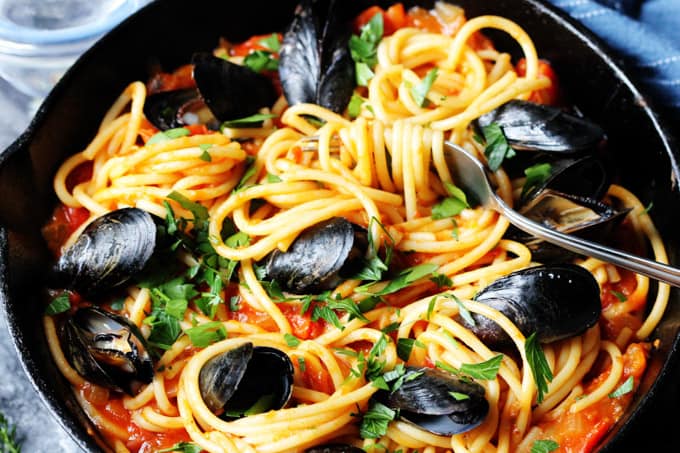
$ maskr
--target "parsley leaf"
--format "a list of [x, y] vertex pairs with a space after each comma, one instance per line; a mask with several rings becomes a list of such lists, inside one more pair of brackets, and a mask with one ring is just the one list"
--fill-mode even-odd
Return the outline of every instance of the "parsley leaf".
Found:
[[627, 296], [622, 293], [618, 291], [613, 290], [609, 291], [620, 301], [618, 302], [626, 302], [627, 300]]
[[430, 279], [432, 281], [436, 284], [438, 288], [446, 287], [450, 287], [453, 283], [451, 279], [446, 275], [444, 274], [440, 274], [435, 272]]
[[461, 300], [452, 293], [446, 295], [454, 299], [459, 309], [459, 313], [466, 323], [473, 327], [476, 326], [475, 320], [474, 319], [469, 311], [465, 306]]
[[[373, 296], [381, 296], [393, 293], [407, 287], [414, 282], [420, 279], [430, 275], [440, 267], [436, 264], [427, 263], [415, 266], [403, 270], [381, 290], [373, 294]], [[364, 287], [358, 287], [358, 288], [367, 289]]]
[[629, 376], [618, 388], [608, 395], [610, 399], [611, 398], [616, 398], [624, 395], [633, 391], [634, 385], [634, 380], [633, 376]]
[[493, 123], [482, 128], [483, 133], [486, 141], [486, 147], [484, 152], [488, 160], [489, 168], [493, 171], [497, 171], [500, 167], [504, 159], [508, 159], [514, 157], [516, 154], [514, 150], [509, 145], [501, 127], [497, 123]]
[[415, 86], [411, 87], [411, 90], [410, 90], [412, 98], [419, 107], [423, 107], [426, 103], [427, 99], [426, 97], [438, 75], [438, 69], [439, 68], [435, 67], [430, 70], [420, 82]]
[[168, 448], [156, 451], [159, 453], [168, 453], [172, 452], [185, 453], [199, 453], [203, 451], [203, 448], [196, 444], [191, 442], [186, 442], [182, 441], [184, 442], [179, 442], [172, 446]]
[[409, 360], [412, 350], [414, 346], [424, 347], [424, 344], [415, 339], [407, 338], [398, 338], [397, 343], [397, 354], [405, 363]]
[[282, 182], [282, 179], [277, 175], [269, 173], [267, 173], [266, 178], [267, 182], [270, 183], [275, 183]]
[[305, 357], [298, 357], [297, 359], [300, 372], [303, 372], [303, 374], [306, 370], [306, 362], [304, 358]]
[[527, 176], [521, 192], [521, 197], [524, 197], [534, 189], [542, 184], [550, 177], [552, 168], [551, 163], [540, 163], [529, 167], [524, 170], [524, 174]]
[[70, 299], [68, 293], [64, 292], [58, 296], [54, 298], [46, 308], [45, 313], [47, 315], [54, 315], [68, 311], [71, 307]]
[[469, 395], [463, 393], [451, 391], [447, 393], [449, 393], [450, 397], [451, 396], [457, 401], [461, 401], [466, 400], [470, 398]]
[[277, 33], [272, 33], [271, 35], [258, 41], [264, 47], [274, 52], [278, 52], [280, 49], [280, 43], [279, 38]]
[[367, 411], [363, 415], [362, 421], [360, 427], [360, 436], [365, 439], [372, 439], [379, 438], [385, 435], [390, 421], [394, 420], [397, 416], [397, 412], [378, 402], [372, 401]]
[[383, 18], [381, 13], [377, 13], [362, 27], [360, 36], [352, 35], [349, 41], [349, 47], [352, 58], [355, 62], [356, 81], [359, 86], [367, 86], [369, 81], [374, 75], [372, 69], [377, 63], [377, 47], [383, 35]]
[[243, 60], [243, 64], [252, 70], [258, 73], [265, 71], [278, 71], [279, 61], [272, 52], [261, 50], [256, 50], [249, 53]]
[[549, 453], [554, 451], [559, 448], [559, 444], [557, 442], [547, 439], [549, 440], [537, 440], [533, 443], [531, 448], [530, 453]]
[[458, 187], [450, 183], [445, 182], [444, 186], [447, 192], [450, 196], [445, 198], [440, 202], [433, 206], [431, 215], [434, 220], [450, 217], [457, 215], [469, 206], [465, 193]]
[[289, 347], [297, 347], [301, 342], [301, 340], [295, 336], [289, 333], [285, 333], [284, 335], [284, 339]]
[[164, 131], [159, 132], [153, 135], [146, 143], [146, 145], [150, 145], [163, 142], [181, 137], [190, 135], [190, 130], [184, 127], [180, 127], [178, 128], [168, 129]]
[[222, 323], [218, 321], [210, 321], [185, 330], [185, 332], [189, 337], [193, 345], [199, 347], [204, 348], [218, 341], [224, 340], [227, 336], [226, 329]]
[[21, 446], [19, 442], [16, 437], [16, 426], [11, 427], [8, 421], [2, 413], [0, 413], [0, 451], [3, 453], [21, 453]]
[[235, 128], [260, 127], [262, 122], [267, 119], [278, 117], [276, 114], [259, 114], [259, 113], [250, 116], [233, 120], [226, 121], [221, 124], [220, 129], [221, 130], [224, 128]]
[[359, 116], [361, 112], [361, 108], [366, 100], [357, 94], [353, 93], [348, 106], [348, 114], [351, 119], [353, 119]]
[[326, 305], [315, 305], [313, 309], [311, 318], [313, 322], [319, 319], [323, 319], [327, 322], [333, 325], [340, 330], [344, 330], [344, 326], [340, 322], [338, 317], [336, 313]]
[[536, 332], [534, 332], [525, 340], [525, 352], [528, 364], [529, 364], [537, 389], [537, 403], [541, 403], [545, 394], [548, 390], [548, 383], [552, 381], [553, 376], [541, 347], [536, 336]]
[[471, 364], [462, 364], [459, 371], [476, 379], [485, 380], [491, 380], [496, 378], [501, 363], [503, 358], [503, 354], [498, 354], [490, 359], [481, 363]]

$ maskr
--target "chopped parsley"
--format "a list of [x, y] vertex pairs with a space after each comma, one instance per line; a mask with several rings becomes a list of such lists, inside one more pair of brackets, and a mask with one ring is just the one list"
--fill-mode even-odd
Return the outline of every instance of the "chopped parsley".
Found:
[[284, 339], [289, 347], [297, 347], [301, 342], [301, 340], [295, 336], [289, 333], [285, 333], [284, 335]]
[[482, 128], [486, 144], [485, 150], [484, 152], [487, 158], [489, 168], [493, 171], [497, 171], [500, 167], [505, 159], [513, 158], [516, 154], [515, 151], [509, 145], [501, 127], [497, 123], [493, 123]]
[[524, 174], [527, 176], [521, 192], [521, 197], [524, 197], [534, 189], [543, 184], [551, 175], [552, 167], [550, 163], [540, 163], [529, 167], [524, 170]]
[[531, 448], [530, 453], [549, 453], [554, 451], [559, 448], [559, 444], [553, 440], [547, 439], [549, 440], [537, 440], [533, 443]]
[[382, 404], [372, 400], [368, 409], [363, 415], [360, 427], [360, 436], [364, 439], [372, 439], [379, 438], [385, 435], [390, 421], [394, 420], [397, 416], [397, 412]]
[[481, 363], [471, 364], [462, 364], [459, 371], [473, 378], [483, 380], [492, 380], [496, 378], [501, 363], [503, 358], [503, 354], [498, 354], [490, 359]]
[[420, 107], [424, 107], [426, 105], [427, 99], [426, 97], [438, 75], [438, 67], [432, 68], [418, 84], [412, 87], [411, 87], [410, 91], [412, 98], [416, 104]]
[[469, 206], [466, 195], [461, 189], [450, 183], [445, 182], [444, 186], [449, 196], [433, 206], [431, 215], [434, 220], [450, 217], [457, 215]]
[[461, 401], [466, 400], [470, 398], [469, 395], [463, 393], [451, 391], [447, 393], [449, 393], [450, 397], [451, 396], [457, 401]]
[[[382, 289], [372, 294], [374, 296], [381, 296], [393, 293], [407, 287], [414, 282], [422, 278], [429, 276], [440, 267], [436, 264], [430, 263], [425, 263], [405, 269], [400, 272]], [[360, 291], [366, 291], [372, 284], [356, 287]]]
[[244, 172], [236, 186], [234, 187], [233, 191], [237, 192], [251, 185], [247, 183], [252, 177], [256, 175], [257, 169], [255, 163], [255, 159], [250, 156], [247, 157], [245, 162], [246, 164], [246, 168]]
[[184, 127], [180, 127], [178, 128], [168, 129], [164, 131], [159, 132], [153, 135], [146, 143], [146, 145], [150, 145], [163, 142], [174, 139], [190, 135], [190, 130]]
[[374, 77], [373, 67], [377, 64], [377, 47], [383, 35], [383, 18], [381, 13], [377, 13], [361, 29], [360, 36], [352, 35], [349, 41], [349, 47], [352, 58], [355, 62], [356, 82], [359, 86], [367, 86], [369, 81]]
[[629, 376], [618, 388], [608, 395], [610, 399], [611, 398], [616, 398], [632, 392], [634, 387], [634, 380], [633, 376]]
[[21, 453], [21, 447], [20, 443], [16, 437], [16, 426], [10, 426], [9, 422], [1, 412], [0, 415], [0, 451], [3, 453]]
[[303, 374], [306, 370], [306, 362], [304, 358], [305, 357], [298, 357], [297, 360], [300, 372], [303, 372]]
[[351, 119], [353, 119], [359, 116], [361, 112], [361, 108], [366, 100], [357, 94], [353, 93], [348, 106], [348, 114]]
[[446, 287], [450, 287], [453, 283], [451, 279], [446, 275], [444, 274], [440, 274], [435, 272], [430, 279], [430, 280], [436, 284], [438, 288]]
[[423, 348], [426, 346], [423, 343], [415, 339], [407, 338], [398, 338], [397, 343], [397, 354], [405, 363], [409, 360], [413, 347], [416, 346]]
[[223, 324], [218, 321], [210, 321], [185, 330], [185, 332], [194, 346], [204, 348], [216, 342], [223, 340], [227, 337], [227, 333]]
[[53, 299], [46, 308], [45, 313], [47, 315], [54, 315], [68, 311], [71, 307], [70, 299], [67, 292], [63, 292], [58, 296]]
[[627, 296], [622, 293], [618, 291], [613, 290], [609, 291], [620, 301], [618, 302], [626, 302], [627, 300]]
[[537, 389], [537, 403], [542, 403], [544, 396], [548, 391], [548, 383], [552, 381], [553, 376], [546, 359], [544, 353], [536, 336], [536, 332], [534, 332], [525, 340], [525, 350], [526, 358], [531, 370]]
[[259, 41], [260, 45], [274, 52], [278, 52], [280, 49], [280, 42], [279, 37], [277, 33], [272, 33], [272, 34], [260, 40]]
[[185, 453], [199, 453], [203, 451], [203, 448], [195, 443], [182, 441], [177, 443], [171, 447], [157, 451], [157, 453], [168, 453], [172, 452]]
[[276, 114], [263, 114], [259, 113], [247, 117], [226, 121], [221, 124], [220, 129], [221, 130], [225, 128], [242, 128], [257, 127], [261, 127], [263, 121], [269, 119], [278, 117]]
[[272, 52], [263, 50], [256, 50], [251, 52], [244, 58], [243, 63], [245, 66], [258, 73], [265, 71], [277, 71], [279, 66], [279, 61]]

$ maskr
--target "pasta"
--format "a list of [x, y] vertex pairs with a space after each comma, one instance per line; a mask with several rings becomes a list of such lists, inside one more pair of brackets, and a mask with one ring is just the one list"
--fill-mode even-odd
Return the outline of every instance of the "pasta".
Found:
[[[644, 371], [649, 345], [646, 340], [664, 313], [670, 288], [662, 283], [653, 295], [647, 278], [586, 257], [574, 260], [596, 280], [603, 306], [599, 322], [579, 334], [539, 345], [506, 314], [476, 298], [481, 290], [506, 275], [539, 264], [529, 246], [508, 234], [509, 222], [497, 213], [468, 203], [452, 178], [445, 155], [445, 141], [456, 143], [486, 163], [485, 145], [475, 139], [474, 120], [514, 99], [540, 100], [552, 93], [554, 77], [545, 77], [546, 63], [539, 60], [530, 37], [520, 26], [503, 17], [487, 16], [466, 19], [461, 8], [438, 2], [433, 10], [414, 9], [406, 13], [398, 3], [385, 13], [375, 7], [363, 15], [365, 29], [376, 16], [386, 22], [365, 87], [355, 87], [350, 109], [339, 113], [309, 101], [289, 105], [284, 96], [258, 111], [257, 122], [246, 127], [227, 123], [217, 132], [198, 124], [160, 132], [148, 122], [145, 106], [151, 98], [144, 83], [132, 82], [110, 109], [89, 146], [64, 162], [55, 175], [54, 188], [62, 210], [80, 221], [56, 220], [44, 230], [55, 248], [68, 249], [95, 217], [133, 206], [161, 218], [180, 232], [177, 263], [160, 284], [139, 281], [96, 300], [109, 312], [120, 314], [138, 329], [157, 354], [152, 379], [126, 394], [96, 383], [79, 373], [61, 332], [66, 318], [94, 301], [71, 290], [54, 291], [55, 300], [67, 294], [70, 304], [44, 317], [45, 331], [55, 363], [73, 387], [82, 407], [116, 452], [178, 450], [182, 441], [209, 452], [298, 452], [321, 444], [342, 443], [369, 451], [436, 452], [530, 451], [537, 441], [552, 449], [590, 451], [626, 408]], [[293, 295], [262, 275], [263, 264], [271, 254], [287, 251], [306, 230], [340, 217], [366, 230], [369, 269], [375, 273], [346, 276], [329, 290]], [[404, 373], [405, 367], [443, 369], [456, 379], [472, 379], [481, 387], [488, 409], [479, 425], [452, 435], [437, 434], [418, 427], [387, 407], [387, 419], [370, 424], [383, 405], [376, 403], [382, 385], [395, 390], [395, 380], [417, 379], [420, 375]], [[284, 407], [233, 415], [209, 407], [202, 384], [202, 373], [216, 357], [249, 344], [282, 351], [293, 366], [291, 397]], [[657, 261], [667, 262], [663, 243], [639, 199], [623, 187], [612, 184], [606, 196], [631, 210], [619, 229], [641, 243], [649, 243]], [[479, 32], [486, 27], [510, 33], [524, 52], [521, 71]], [[471, 317], [491, 319], [510, 339], [509, 346], [489, 346], [471, 329]], [[500, 196], [510, 205], [517, 204], [526, 178], [511, 178], [502, 167], [493, 172]], [[177, 330], [165, 344], [159, 340], [161, 313]], [[224, 45], [214, 52], [241, 65], [245, 59]], [[464, 205], [453, 214], [441, 214], [444, 202]], [[536, 353], [544, 360], [543, 380], [536, 375]], [[196, 231], [204, 235], [200, 253], [186, 246], [196, 243]], [[479, 366], [493, 368], [491, 375], [479, 377]], [[603, 420], [597, 433], [586, 420]], [[581, 424], [580, 431], [568, 431], [563, 427]]]

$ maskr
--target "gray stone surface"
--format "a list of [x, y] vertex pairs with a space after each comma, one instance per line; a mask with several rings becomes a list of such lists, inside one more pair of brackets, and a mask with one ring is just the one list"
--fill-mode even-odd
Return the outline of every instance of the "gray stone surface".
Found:
[[[82, 451], [71, 439], [69, 435], [61, 428], [41, 401], [23, 372], [10, 338], [4, 312], [0, 311], [0, 410], [17, 429], [17, 437], [22, 441], [22, 453], [45, 453], [50, 452], [77, 453]], [[7, 147], [23, 130], [28, 125], [34, 109], [31, 99], [17, 92], [3, 80], [0, 81], [0, 149]]]

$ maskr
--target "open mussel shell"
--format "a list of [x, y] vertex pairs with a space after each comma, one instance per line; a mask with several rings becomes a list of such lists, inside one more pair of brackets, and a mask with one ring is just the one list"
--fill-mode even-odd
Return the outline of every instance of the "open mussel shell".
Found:
[[236, 64], [208, 53], [198, 53], [193, 55], [192, 62], [194, 66], [193, 74], [200, 95], [214, 115], [220, 122], [237, 119], [255, 114], [260, 108], [272, 106], [278, 97], [271, 79], [254, 71], [247, 67]]
[[283, 91], [290, 106], [300, 103], [315, 103], [338, 113], [342, 113], [350, 100], [355, 84], [354, 64], [350, 53], [348, 44], [351, 31], [348, 25], [343, 23], [337, 11], [337, 0], [303, 0], [296, 8], [294, 18], [284, 35], [280, 53], [279, 73]]
[[365, 450], [348, 444], [337, 443], [333, 443], [314, 447], [305, 450], [305, 453], [365, 453]]
[[256, 113], [262, 108], [272, 106], [278, 97], [271, 79], [248, 68], [214, 56], [208, 53], [197, 53], [192, 58], [193, 72], [196, 88], [164, 91], [150, 95], [145, 102], [144, 111], [146, 118], [160, 130], [165, 130], [193, 124], [205, 124], [212, 129], [218, 129], [222, 122], [246, 117]]
[[538, 195], [545, 189], [549, 189], [581, 198], [600, 200], [606, 193], [610, 185], [610, 178], [601, 159], [591, 156], [586, 157], [557, 159], [550, 162], [550, 175], [542, 183], [535, 186], [525, 193], [519, 202], [523, 205]]
[[[588, 197], [582, 197], [565, 193], [550, 189], [544, 189], [532, 199], [519, 208], [519, 212], [528, 218], [547, 227], [567, 234], [571, 234], [597, 242], [605, 242], [615, 227], [619, 225], [631, 209], [620, 209]], [[535, 261], [546, 263], [566, 260], [574, 257], [574, 253], [552, 245], [512, 227], [508, 229], [505, 236], [523, 243], [531, 250]]]
[[434, 368], [422, 368], [406, 367], [403, 383], [397, 390], [391, 391], [380, 390], [376, 396], [379, 401], [394, 410], [398, 410], [399, 418], [435, 434], [449, 436], [468, 431], [476, 427], [483, 422], [488, 413], [489, 405], [485, 397], [485, 391], [482, 386], [470, 380], [464, 380], [446, 371]]
[[[546, 343], [578, 335], [594, 325], [598, 321], [601, 311], [600, 289], [598, 283], [588, 270], [573, 264], [556, 264], [527, 268], [514, 272], [495, 281], [477, 293], [474, 300], [489, 305], [502, 313], [516, 325], [523, 335], [527, 337], [535, 332], [539, 341]], [[481, 315], [473, 314], [475, 326], [467, 325], [486, 345], [492, 348], [510, 345], [511, 341], [505, 332], [493, 321]]]
[[483, 127], [496, 123], [501, 127], [508, 142], [511, 147], [518, 150], [542, 151], [549, 153], [561, 153], [570, 154], [584, 151], [595, 147], [606, 138], [604, 131], [599, 125], [567, 113], [558, 108], [526, 101], [512, 100], [488, 113], [481, 116], [477, 121], [478, 126]]
[[335, 217], [305, 230], [297, 237], [286, 252], [276, 250], [264, 258], [264, 267], [268, 278], [277, 281], [282, 288], [292, 293], [299, 294], [317, 293], [334, 288], [345, 278], [349, 277], [356, 272], [366, 253], [368, 243], [366, 230], [340, 217]]
[[87, 380], [110, 389], [134, 395], [139, 389], [141, 385], [152, 381], [154, 375], [153, 364], [145, 341], [137, 327], [124, 318], [94, 307], [80, 309], [67, 319], [63, 327], [61, 336], [62, 346], [68, 361], [81, 376]]
[[53, 285], [57, 287], [73, 289], [84, 295], [99, 294], [125, 283], [133, 276], [142, 270], [154, 252], [157, 240], [157, 227], [151, 215], [147, 212], [137, 208], [123, 208], [108, 213], [92, 221], [83, 231], [74, 243], [63, 252], [53, 269], [51, 277]]
[[223, 411], [226, 418], [238, 418], [243, 416], [282, 408], [288, 401], [292, 393], [294, 370], [289, 357], [283, 351], [268, 347], [253, 347], [252, 343], [245, 343], [235, 348], [217, 355], [206, 362], [199, 375], [199, 386], [203, 400], [211, 411], [216, 412]]

